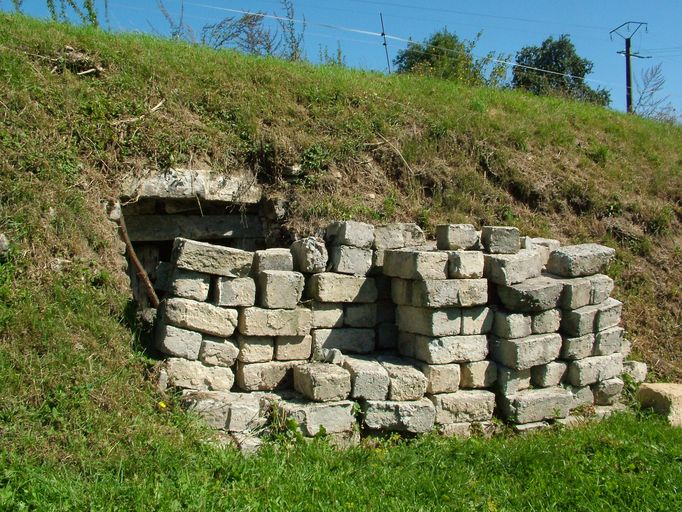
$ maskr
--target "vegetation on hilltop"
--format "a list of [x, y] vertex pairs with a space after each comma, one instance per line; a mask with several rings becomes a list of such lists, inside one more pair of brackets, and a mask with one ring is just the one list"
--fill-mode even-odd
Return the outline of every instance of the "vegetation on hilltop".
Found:
[[[485, 88], [467, 87], [429, 77], [393, 76], [247, 56], [136, 35], [115, 36], [98, 31], [0, 13], [0, 229], [11, 240], [11, 253], [0, 262], [0, 461], [0, 504], [37, 503], [37, 491], [80, 509], [88, 505], [89, 485], [104, 494], [116, 487], [124, 509], [138, 489], [170, 501], [167, 508], [208, 505], [235, 497], [223, 489], [258, 489], [259, 464], [233, 460], [203, 445], [197, 423], [170, 407], [160, 410], [153, 386], [144, 376], [154, 368], [139, 339], [122, 270], [115, 267], [118, 240], [101, 203], [116, 198], [123, 178], [146, 169], [164, 169], [174, 165], [209, 165], [223, 173], [245, 165], [255, 170], [269, 197], [281, 197], [288, 205], [287, 229], [301, 235], [334, 219], [418, 221], [430, 234], [438, 222], [511, 223], [528, 235], [556, 236], [564, 242], [599, 241], [617, 248], [617, 259], [608, 271], [617, 281], [616, 296], [625, 301], [625, 325], [637, 356], [647, 361], [658, 379], [682, 377], [682, 231], [682, 129], [580, 103]], [[592, 449], [575, 468], [589, 468], [614, 486], [600, 488], [610, 500], [633, 482], [649, 488], [675, 474], [680, 454], [662, 461], [662, 453], [674, 454], [674, 436], [653, 420], [634, 419], [612, 424], [624, 436], [645, 428], [657, 439], [641, 449], [633, 469], [591, 465], [598, 453], [619, 454], [637, 443], [615, 440], [598, 426], [584, 435]], [[352, 451], [334, 467], [347, 471], [367, 454]], [[207, 478], [211, 491], [228, 493], [203, 498], [194, 493], [196, 481]], [[147, 483], [150, 472], [172, 471], [155, 487]], [[281, 459], [287, 472], [299, 464], [292, 453]], [[519, 490], [494, 484], [495, 492], [508, 497]], [[437, 493], [423, 494], [436, 509]], [[302, 172], [291, 178], [292, 165], [301, 164]], [[546, 492], [558, 499], [556, 481]], [[311, 447], [304, 457], [323, 457]], [[519, 465], [530, 456], [519, 453]]]

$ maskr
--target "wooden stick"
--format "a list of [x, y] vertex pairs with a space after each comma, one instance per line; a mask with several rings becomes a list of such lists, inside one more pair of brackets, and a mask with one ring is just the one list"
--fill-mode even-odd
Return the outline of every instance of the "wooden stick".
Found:
[[153, 286], [146, 272], [137, 256], [129, 237], [123, 215], [121, 214], [118, 221], [120, 234], [126, 246], [128, 255], [136, 270], [138, 276], [143, 283], [152, 307], [158, 308], [159, 304], [159, 300], [153, 288]]

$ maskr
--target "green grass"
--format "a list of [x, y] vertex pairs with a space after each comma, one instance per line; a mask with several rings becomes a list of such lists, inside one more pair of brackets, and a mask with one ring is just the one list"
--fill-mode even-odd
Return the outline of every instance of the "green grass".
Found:
[[415, 440], [388, 440], [371, 447], [358, 447], [340, 453], [323, 441], [267, 444], [258, 455], [246, 459], [231, 449], [226, 450], [191, 442], [176, 444], [156, 438], [130, 446], [127, 457], [89, 460], [86, 464], [46, 463], [39, 459], [0, 455], [4, 469], [0, 474], [0, 508], [11, 510], [444, 510], [480, 510], [671, 511], [682, 507], [682, 430], [668, 427], [659, 418], [630, 414], [620, 414], [601, 423], [570, 430], [557, 430], [522, 436], [503, 436], [492, 439], [475, 438], [465, 441], [428, 436]]
[[[160, 411], [153, 381], [155, 362], [146, 351], [122, 270], [116, 267], [118, 239], [101, 203], [118, 198], [122, 180], [145, 169], [163, 170], [171, 165], [209, 165], [220, 172], [246, 166], [257, 172], [267, 194], [285, 198], [290, 206], [285, 228], [302, 234], [333, 219], [417, 221], [430, 233], [439, 222], [512, 223], [531, 235], [557, 236], [565, 242], [600, 241], [617, 248], [617, 259], [608, 271], [617, 281], [616, 295], [625, 301], [625, 323], [636, 354], [648, 361], [658, 379], [682, 377], [682, 205], [682, 129], [587, 105], [485, 88], [467, 88], [435, 79], [395, 76], [255, 58], [136, 35], [121, 36], [0, 13], [0, 230], [11, 239], [12, 251], [0, 264], [0, 509], [29, 509], [279, 509], [328, 502], [335, 508], [445, 509], [584, 509], [679, 510], [680, 434], [653, 418], [625, 416], [575, 431], [462, 443], [431, 438], [394, 446], [335, 454], [321, 444], [273, 446], [252, 460], [206, 446], [207, 431], [170, 401], [170, 411]], [[106, 69], [100, 76], [79, 74], [64, 61], [66, 44], [84, 53]], [[283, 180], [283, 168], [301, 163], [306, 174], [296, 184]]]

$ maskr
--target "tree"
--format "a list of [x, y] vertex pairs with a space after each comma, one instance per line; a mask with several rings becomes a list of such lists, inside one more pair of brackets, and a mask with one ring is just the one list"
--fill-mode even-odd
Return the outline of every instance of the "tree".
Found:
[[569, 35], [565, 34], [555, 40], [551, 37], [547, 38], [540, 46], [528, 46], [521, 49], [516, 56], [516, 65], [513, 70], [512, 87], [526, 90], [537, 95], [558, 95], [606, 106], [610, 103], [610, 92], [604, 89], [593, 89], [585, 83], [585, 76], [591, 73], [593, 68], [593, 63], [587, 59], [579, 57]]
[[663, 75], [662, 66], [660, 63], [642, 71], [639, 80], [635, 79], [638, 96], [633, 109], [636, 114], [645, 117], [656, 119], [661, 121], [673, 123], [677, 121], [677, 113], [671, 103], [667, 101], [669, 96], [659, 96], [665, 84], [665, 78]]
[[460, 81], [470, 85], [497, 85], [504, 80], [506, 68], [504, 64], [495, 62], [495, 56], [492, 52], [479, 59], [472, 53], [480, 38], [480, 32], [474, 40], [462, 40], [445, 28], [432, 35], [422, 43], [410, 42], [407, 48], [398, 52], [394, 62], [398, 73], [409, 73], [439, 77], [444, 79]]

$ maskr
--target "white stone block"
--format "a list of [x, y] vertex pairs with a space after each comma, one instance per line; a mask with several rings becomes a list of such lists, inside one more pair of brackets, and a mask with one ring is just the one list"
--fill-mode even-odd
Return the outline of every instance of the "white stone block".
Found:
[[267, 336], [249, 336], [239, 335], [237, 338], [239, 345], [239, 354], [238, 359], [243, 363], [251, 363], [268, 362], [272, 360], [274, 356], [274, 338]]
[[226, 338], [232, 335], [237, 324], [237, 311], [233, 309], [222, 308], [206, 303], [180, 298], [171, 298], [163, 301], [161, 305], [161, 318], [171, 325], [178, 327]]
[[312, 299], [321, 302], [344, 303], [356, 302], [354, 303], [372, 303], [376, 301], [378, 296], [378, 292], [374, 278], [359, 277], [343, 275], [327, 272], [313, 275], [309, 280], [309, 292]]
[[302, 273], [290, 271], [266, 270], [259, 273], [256, 280], [258, 302], [261, 307], [271, 309], [295, 309], [301, 298], [305, 281]]
[[215, 281], [215, 294], [214, 298], [215, 304], [219, 306], [238, 307], [248, 307], [255, 305], [256, 293], [256, 286], [254, 281], [251, 277], [239, 278], [232, 278], [218, 277]]
[[242, 250], [199, 242], [182, 238], [175, 238], [171, 262], [181, 269], [191, 270], [208, 274], [229, 277], [246, 277], [252, 269], [253, 254]]

